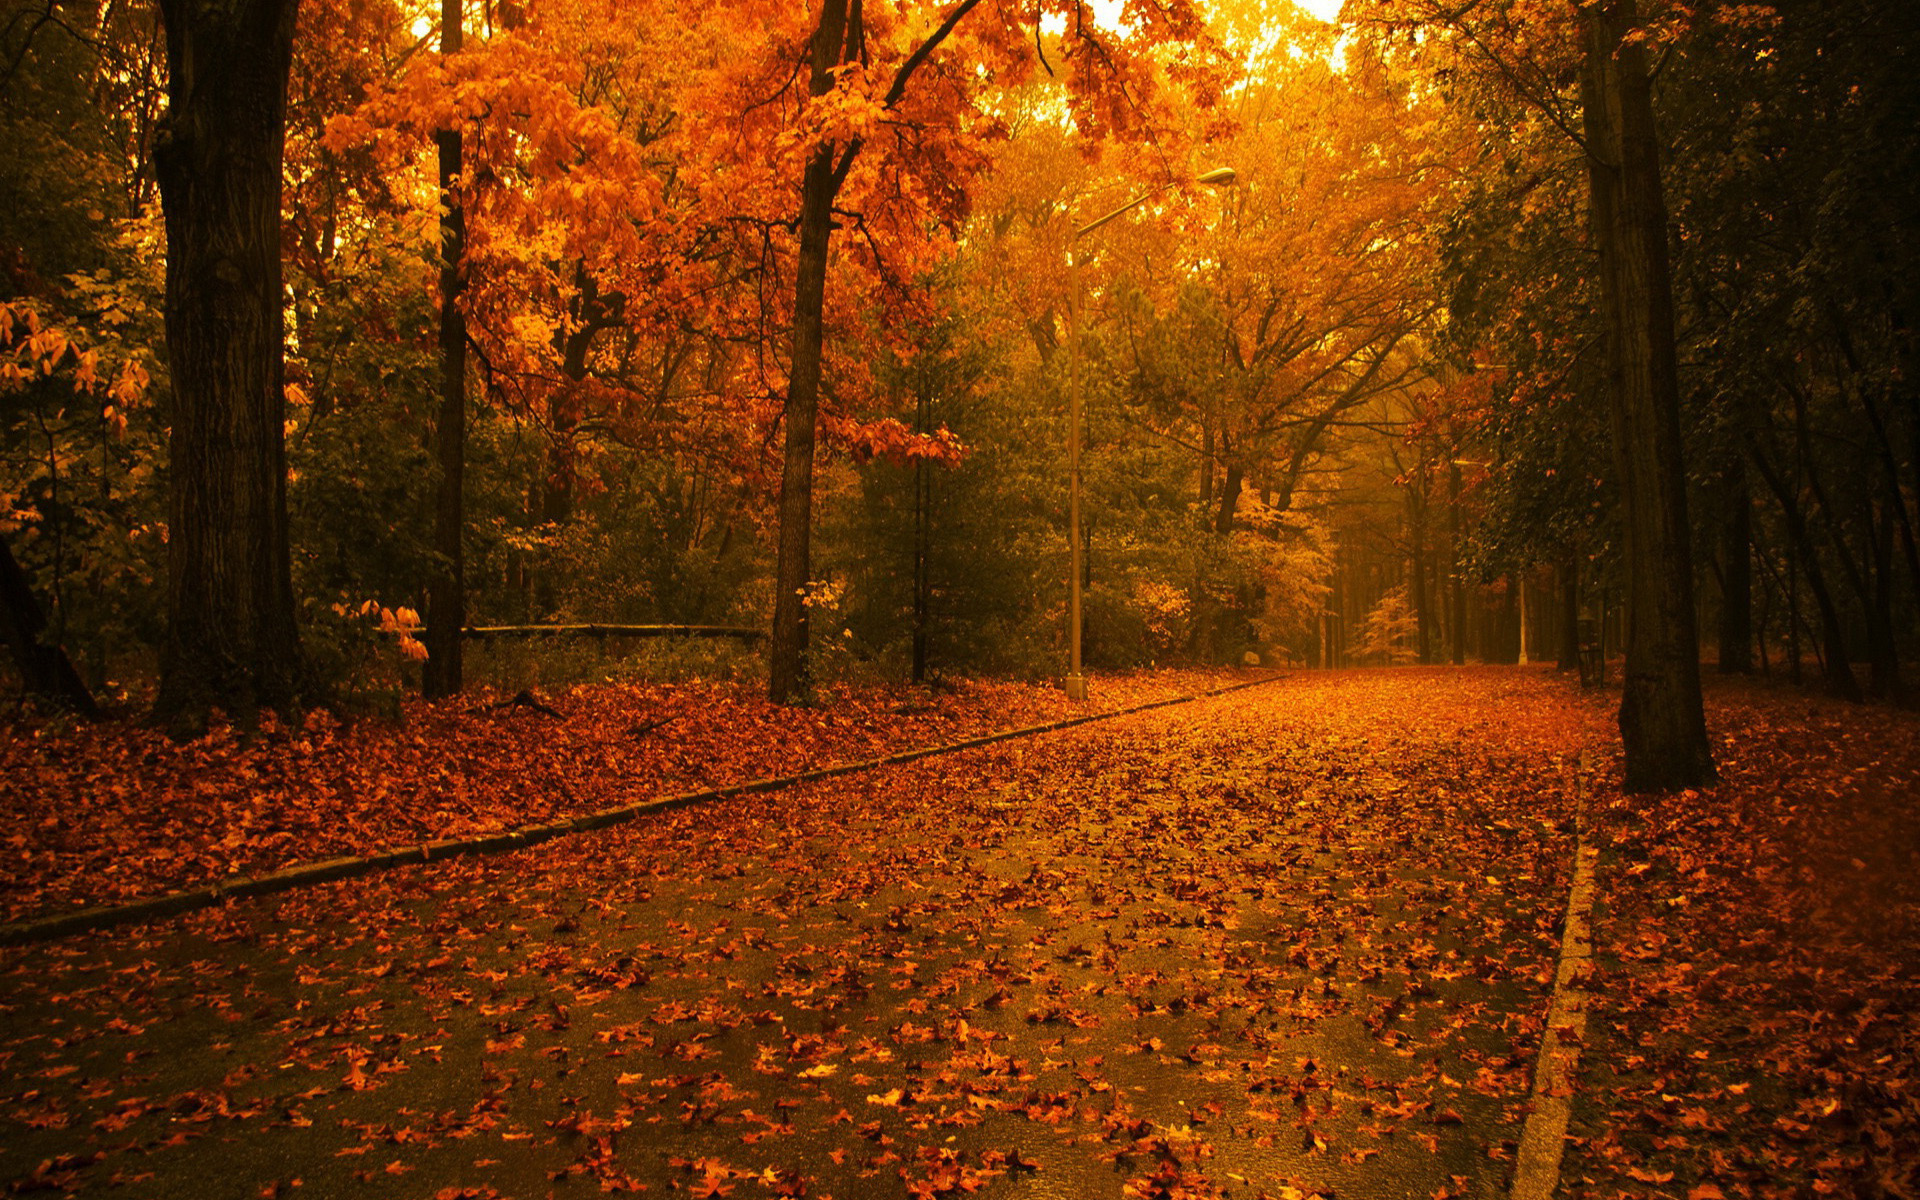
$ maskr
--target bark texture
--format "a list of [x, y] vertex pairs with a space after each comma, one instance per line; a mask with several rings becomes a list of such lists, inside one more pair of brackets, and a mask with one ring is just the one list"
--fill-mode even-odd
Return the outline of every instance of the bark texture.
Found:
[[198, 730], [216, 706], [246, 721], [262, 706], [289, 709], [297, 700], [302, 674], [290, 575], [284, 436], [282, 277], [280, 263], [281, 176], [286, 95], [297, 0], [161, 0], [169, 69], [169, 110], [158, 131], [155, 158], [168, 240], [165, 321], [173, 396], [170, 459], [168, 623], [155, 716], [182, 735]]
[[1753, 607], [1751, 533], [1751, 497], [1743, 462], [1737, 458], [1722, 476], [1724, 515], [1720, 530], [1721, 546], [1719, 573], [1721, 599], [1717, 667], [1722, 674], [1747, 674], [1753, 671]]
[[1579, 559], [1577, 554], [1570, 552], [1564, 558], [1557, 569], [1560, 610], [1557, 634], [1557, 670], [1577, 671], [1580, 666], [1579, 607]]
[[[461, 267], [466, 237], [464, 210], [455, 188], [464, 168], [461, 131], [454, 129], [437, 134], [439, 183], [445, 207], [441, 222], [440, 319], [440, 392], [436, 428], [436, 453], [440, 470], [434, 509], [434, 546], [439, 562], [428, 590], [426, 646], [429, 655], [422, 669], [422, 691], [429, 701], [457, 695], [463, 688], [462, 630], [465, 624], [464, 555], [464, 461], [466, 437], [466, 326], [459, 303], [464, 284]], [[442, 55], [458, 54], [463, 43], [462, 0], [442, 0]]]
[[[812, 689], [807, 660], [808, 636], [806, 593], [810, 575], [810, 537], [814, 447], [822, 366], [824, 301], [833, 201], [838, 190], [833, 143], [817, 144], [805, 167], [799, 228], [794, 319], [788, 392], [783, 411], [785, 445], [779, 512], [779, 539], [770, 652], [769, 697], [777, 703], [793, 703], [805, 699]], [[825, 0], [812, 47], [811, 94], [821, 96], [833, 88], [833, 73], [849, 40], [847, 0]]]
[[1716, 777], [1704, 723], [1679, 410], [1667, 218], [1662, 190], [1650, 82], [1644, 49], [1626, 36], [1639, 22], [1632, 0], [1603, 0], [1584, 9], [1586, 44], [1582, 90], [1593, 234], [1599, 254], [1600, 290], [1607, 330], [1610, 406], [1616, 466], [1621, 489], [1628, 586], [1625, 681], [1619, 720], [1625, 752], [1625, 787], [1630, 792], [1670, 791], [1712, 783]]

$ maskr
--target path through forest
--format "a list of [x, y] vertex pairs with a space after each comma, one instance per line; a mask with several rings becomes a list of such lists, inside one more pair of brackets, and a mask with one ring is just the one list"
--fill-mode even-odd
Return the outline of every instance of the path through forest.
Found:
[[13, 1185], [157, 1197], [531, 1197], [645, 1189], [650, 1195], [749, 1196], [1372, 1197], [1504, 1195], [1525, 1112], [1569, 883], [1579, 751], [1606, 743], [1608, 703], [1539, 672], [1310, 674], [1226, 696], [656, 818], [497, 857], [418, 866], [142, 927], [5, 951], [0, 1007], [0, 1177]]
[[40, 1128], [6, 1140], [0, 1173], [16, 1181], [64, 1155], [76, 1180], [141, 1179], [139, 1193], [249, 1196], [301, 1179], [303, 1195], [594, 1194], [604, 1185], [845, 1196], [953, 1193], [999, 1175], [1028, 1181], [1008, 1193], [1092, 1197], [1133, 1185], [1394, 1196], [1497, 1189], [1513, 1142], [1544, 1007], [1569, 859], [1568, 743], [1486, 752], [1491, 723], [1540, 718], [1515, 697], [1480, 715], [1403, 686], [1398, 711], [1377, 710], [1381, 696], [1312, 679], [696, 811], [502, 858], [405, 871], [125, 935], [22, 952], [7, 985], [13, 1073], [38, 1085], [13, 1114]]

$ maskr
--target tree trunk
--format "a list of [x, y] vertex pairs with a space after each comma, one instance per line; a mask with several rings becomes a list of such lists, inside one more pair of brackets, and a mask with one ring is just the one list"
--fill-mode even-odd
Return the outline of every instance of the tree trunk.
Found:
[[1737, 460], [1723, 474], [1724, 517], [1721, 527], [1720, 582], [1721, 604], [1717, 670], [1724, 674], [1747, 674], [1752, 672], [1753, 610], [1751, 556], [1751, 501], [1743, 463]]
[[1213, 528], [1216, 534], [1224, 535], [1232, 533], [1238, 500], [1244, 483], [1244, 467], [1235, 459], [1228, 464], [1220, 493], [1218, 506]]
[[[1788, 387], [1794, 411], [1795, 452], [1800, 474], [1816, 507], [1816, 515], [1825, 515], [1825, 525], [1842, 575], [1859, 602], [1866, 629], [1871, 677], [1876, 695], [1887, 689], [1897, 690], [1897, 659], [1893, 656], [1890, 626], [1883, 628], [1878, 618], [1869, 578], [1869, 567], [1856, 557], [1846, 537], [1845, 523], [1832, 501], [1820, 474], [1811, 432], [1806, 392], [1799, 387]], [[1866, 507], [1863, 524], [1869, 545], [1863, 558], [1870, 563], [1875, 524], [1870, 503]], [[1839, 656], [1851, 680], [1850, 656], [1842, 652]], [[1810, 541], [1807, 553], [1814, 553]]]
[[1200, 509], [1203, 514], [1213, 507], [1215, 460], [1215, 432], [1210, 414], [1203, 419], [1202, 440], [1202, 450], [1200, 458], [1198, 488]]
[[1874, 566], [1873, 595], [1869, 628], [1874, 632], [1873, 685], [1876, 694], [1885, 699], [1899, 700], [1905, 691], [1900, 678], [1898, 644], [1894, 633], [1893, 610], [1893, 565], [1894, 517], [1883, 513], [1877, 522], [1873, 520], [1875, 505], [1867, 502], [1869, 526], [1875, 532], [1872, 561]]
[[43, 643], [40, 638], [47, 622], [27, 578], [5, 541], [0, 539], [0, 630], [4, 635], [26, 692], [90, 717], [98, 714], [94, 699], [61, 645]]
[[1789, 554], [1785, 563], [1787, 580], [1786, 587], [1789, 610], [1789, 660], [1791, 681], [1798, 687], [1803, 681], [1803, 669], [1800, 637], [1804, 623], [1799, 608], [1798, 587], [1799, 573], [1796, 567], [1796, 556]]
[[[445, 209], [441, 219], [440, 322], [440, 392], [436, 428], [436, 448], [440, 470], [434, 510], [434, 547], [439, 561], [428, 590], [426, 643], [428, 656], [422, 670], [422, 692], [428, 701], [457, 695], [463, 688], [462, 631], [466, 622], [464, 584], [464, 456], [466, 436], [466, 328], [459, 300], [463, 284], [461, 265], [465, 242], [464, 210], [455, 188], [463, 169], [462, 133], [456, 128], [437, 134], [439, 182]], [[448, 57], [462, 50], [462, 0], [442, 0], [441, 54]]]
[[1577, 671], [1580, 665], [1579, 596], [1579, 560], [1577, 554], [1569, 552], [1558, 569], [1561, 601], [1558, 635], [1557, 669]]
[[829, 144], [817, 147], [806, 168], [800, 227], [792, 356], [788, 393], [784, 407], [785, 449], [779, 508], [779, 536], [775, 605], [771, 641], [770, 698], [781, 704], [803, 701], [810, 691], [806, 591], [810, 576], [810, 529], [814, 447], [822, 353], [824, 294], [831, 212], [833, 151]]
[[1708, 785], [1716, 778], [1704, 721], [1680, 426], [1668, 235], [1645, 49], [1627, 36], [1639, 22], [1633, 0], [1601, 0], [1584, 10], [1586, 52], [1581, 81], [1593, 231], [1599, 254], [1601, 303], [1606, 316], [1611, 420], [1621, 490], [1628, 584], [1625, 684], [1619, 718], [1625, 753], [1625, 789], [1636, 794]]
[[[780, 704], [807, 700], [811, 687], [808, 657], [807, 589], [810, 579], [810, 534], [814, 444], [822, 366], [824, 302], [833, 201], [839, 187], [835, 175], [835, 144], [823, 141], [814, 148], [805, 168], [798, 232], [794, 316], [788, 391], [783, 410], [785, 438], [773, 620], [770, 641], [769, 698]], [[833, 69], [841, 62], [848, 37], [848, 0], [824, 0], [811, 47], [810, 94], [823, 96], [834, 87]]]
[[[1749, 457], [1780, 505], [1793, 552], [1814, 596], [1820, 617], [1822, 640], [1825, 644], [1824, 669], [1829, 690], [1838, 697], [1857, 702], [1863, 698], [1858, 681], [1853, 674], [1837, 607], [1828, 586], [1803, 512], [1785, 481], [1754, 444], [1748, 444]], [[1797, 592], [1792, 585], [1795, 575], [1789, 562], [1789, 597], [1796, 627], [1799, 623]], [[1799, 679], [1800, 654], [1796, 635], [1791, 648], [1795, 681]]]
[[302, 673], [291, 581], [286, 500], [284, 360], [280, 251], [282, 162], [287, 88], [297, 0], [161, 0], [167, 42], [169, 108], [156, 137], [155, 160], [167, 235], [165, 323], [173, 397], [169, 454], [170, 477], [168, 619], [154, 716], [182, 736], [199, 732], [216, 706], [246, 722], [263, 706], [289, 710], [298, 698]]
[[1493, 635], [1483, 656], [1491, 661], [1495, 659], [1506, 666], [1521, 663], [1524, 638], [1522, 622], [1524, 610], [1518, 601], [1523, 577], [1518, 573], [1510, 573], [1505, 580], [1506, 584], [1496, 618], [1490, 627]]

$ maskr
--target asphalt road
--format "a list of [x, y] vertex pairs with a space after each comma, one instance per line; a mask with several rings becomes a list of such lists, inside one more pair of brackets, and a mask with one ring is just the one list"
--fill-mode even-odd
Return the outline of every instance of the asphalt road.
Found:
[[420, 866], [142, 927], [7, 951], [0, 958], [0, 1180], [14, 1187], [142, 1197], [544, 1197], [644, 1188], [649, 1195], [867, 1197], [1489, 1197], [1505, 1194], [1546, 1008], [1573, 844], [1567, 765], [1550, 738], [1510, 732], [1553, 728], [1552, 698], [1449, 697], [1443, 675], [1381, 673], [1377, 683], [1298, 681], [639, 822], [499, 857]]

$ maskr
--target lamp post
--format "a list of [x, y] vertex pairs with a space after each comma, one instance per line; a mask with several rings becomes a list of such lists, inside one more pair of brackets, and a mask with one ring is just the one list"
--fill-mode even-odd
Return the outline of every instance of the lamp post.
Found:
[[[1069, 247], [1071, 287], [1068, 311], [1069, 389], [1069, 501], [1070, 585], [1069, 592], [1070, 666], [1063, 686], [1070, 701], [1086, 701], [1087, 687], [1082, 661], [1083, 600], [1082, 475], [1083, 412], [1078, 341], [1079, 308], [1081, 296], [1079, 260], [1072, 247], [1080, 238], [1172, 188], [1176, 183], [1168, 183], [1149, 191], [1072, 231]], [[1195, 178], [1193, 182], [1214, 186], [1234, 184], [1237, 175], [1232, 168], [1215, 168]]]

